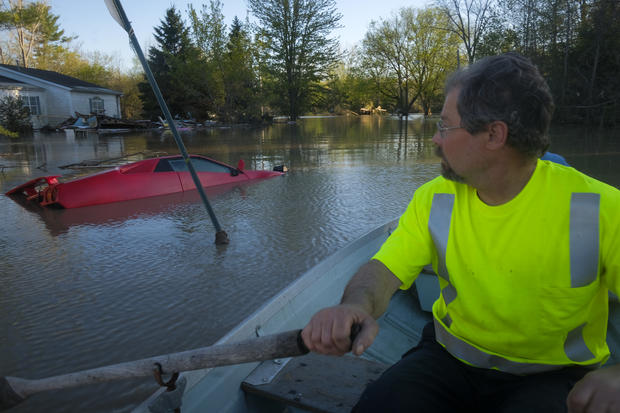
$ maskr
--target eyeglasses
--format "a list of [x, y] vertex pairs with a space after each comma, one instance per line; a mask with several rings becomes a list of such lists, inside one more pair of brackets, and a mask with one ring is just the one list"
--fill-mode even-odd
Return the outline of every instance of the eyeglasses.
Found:
[[464, 127], [460, 126], [448, 127], [444, 126], [444, 125], [442, 121], [438, 121], [440, 122], [437, 122], [436, 126], [441, 138], [445, 140], [448, 131], [456, 129], [460, 129]]

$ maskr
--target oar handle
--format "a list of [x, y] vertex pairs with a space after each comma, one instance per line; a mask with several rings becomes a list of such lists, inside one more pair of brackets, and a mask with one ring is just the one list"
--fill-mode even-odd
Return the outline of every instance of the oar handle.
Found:
[[[350, 337], [351, 346], [349, 349], [351, 352], [354, 341], [362, 328], [360, 324], [354, 323], [351, 328]], [[301, 355], [309, 353], [311, 351], [307, 347], [304, 342], [301, 334], [302, 330], [299, 330], [297, 338], [298, 346], [301, 352]]]

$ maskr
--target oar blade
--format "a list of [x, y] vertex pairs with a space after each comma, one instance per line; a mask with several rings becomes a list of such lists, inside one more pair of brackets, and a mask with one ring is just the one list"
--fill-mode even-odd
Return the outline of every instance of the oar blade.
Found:
[[127, 31], [128, 31], [128, 29], [123, 21], [121, 17], [120, 11], [119, 9], [120, 5], [117, 1], [113, 0], [104, 0], [109, 12], [116, 22]]

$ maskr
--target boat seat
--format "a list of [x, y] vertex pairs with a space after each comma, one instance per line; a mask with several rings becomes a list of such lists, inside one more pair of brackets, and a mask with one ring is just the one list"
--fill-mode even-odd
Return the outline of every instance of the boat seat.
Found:
[[304, 356], [284, 360], [266, 361], [260, 364], [243, 382], [241, 387], [250, 398], [255, 397], [266, 398], [280, 405], [283, 411], [291, 411], [298, 410], [316, 412], [350, 412], [368, 383], [372, 382], [379, 377], [388, 365], [348, 355], [342, 357], [328, 356], [311, 353]]

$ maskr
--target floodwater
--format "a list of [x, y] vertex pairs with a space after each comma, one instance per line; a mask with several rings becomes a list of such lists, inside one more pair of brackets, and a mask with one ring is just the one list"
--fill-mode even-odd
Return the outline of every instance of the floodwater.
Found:
[[[439, 166], [430, 140], [436, 120], [419, 119], [405, 123], [386, 117], [334, 118], [304, 118], [297, 125], [277, 124], [263, 129], [233, 128], [181, 133], [189, 152], [203, 154], [233, 165], [242, 157], [247, 169], [268, 169], [283, 163], [290, 169], [287, 175], [244, 185], [210, 189], [207, 193], [217, 217], [232, 242], [226, 246], [214, 246], [214, 230], [206, 211], [195, 193], [68, 210], [51, 210], [24, 206], [0, 194], [0, 311], [0, 375], [39, 378], [209, 345], [315, 264], [372, 229], [402, 214], [416, 187], [439, 174]], [[91, 159], [117, 158], [133, 154], [179, 153], [169, 132], [160, 131], [119, 135], [37, 134], [16, 139], [0, 137], [0, 193], [40, 175], [65, 175], [79, 171], [58, 167]], [[151, 378], [38, 394], [21, 404], [13, 412], [128, 412], [158, 388]], [[613, 185], [620, 186], [620, 130], [598, 132], [572, 127], [554, 128], [552, 150], [565, 156], [572, 165]]]

